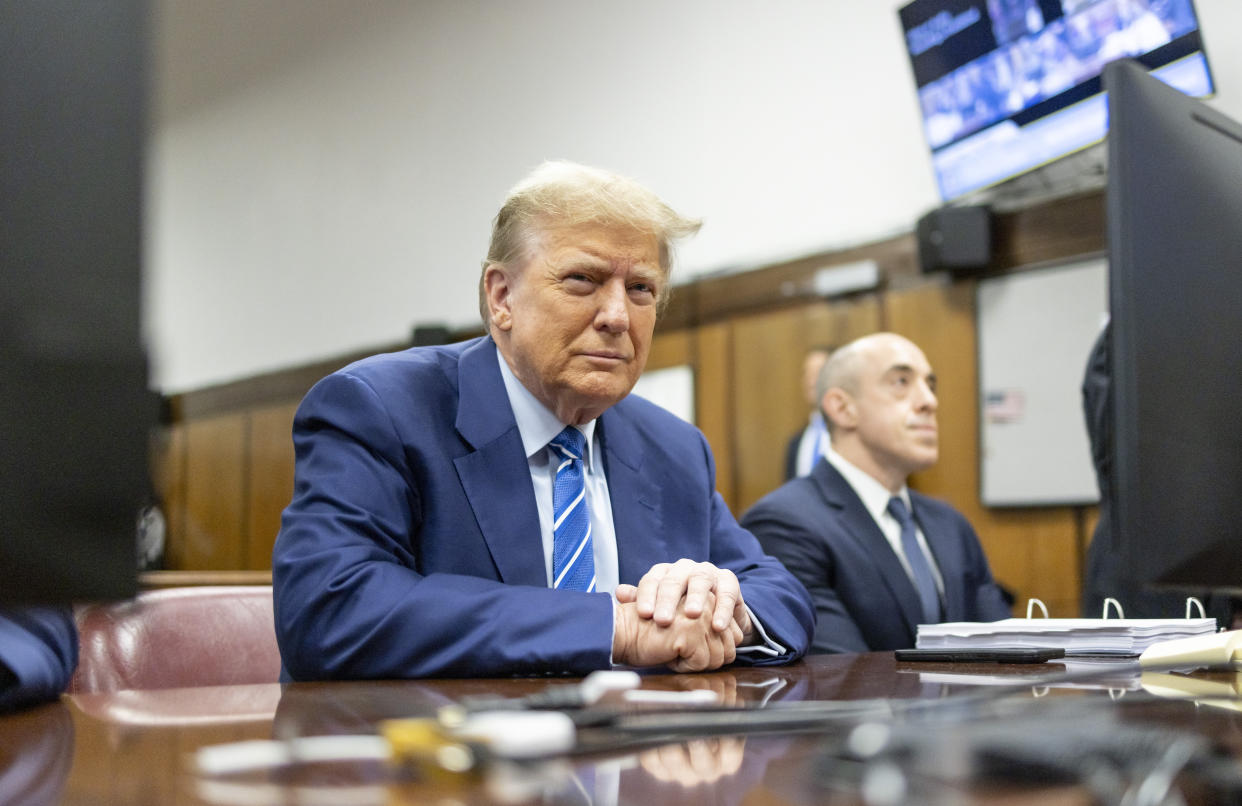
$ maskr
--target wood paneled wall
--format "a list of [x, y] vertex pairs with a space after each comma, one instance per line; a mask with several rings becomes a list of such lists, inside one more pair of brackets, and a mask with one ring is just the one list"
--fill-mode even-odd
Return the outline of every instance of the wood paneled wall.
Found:
[[[912, 478], [912, 487], [951, 502], [976, 526], [997, 577], [1024, 602], [1036, 595], [1058, 616], [1077, 615], [1085, 541], [1095, 517], [1094, 507], [984, 508], [979, 501], [979, 449], [975, 279], [919, 274], [914, 236], [903, 237], [680, 287], [658, 329], [648, 368], [690, 365], [695, 371], [696, 419], [716, 453], [719, 490], [737, 515], [782, 482], [785, 445], [807, 418], [800, 385], [802, 354], [813, 344], [840, 344], [877, 329], [900, 332], [922, 346], [938, 374], [942, 457], [935, 467]], [[166, 567], [184, 570], [267, 570], [281, 512], [291, 496], [293, 455], [289, 432], [297, 402], [315, 380], [357, 356], [178, 397], [171, 402], [176, 421], [166, 430], [154, 463], [165, 506], [169, 535]], [[1101, 251], [1103, 247], [1103, 198], [1097, 194], [998, 217], [992, 274], [1010, 272], [1030, 264]], [[877, 262], [883, 280], [877, 290], [825, 300], [813, 295], [811, 278], [818, 268], [865, 259]]]
[[162, 492], [167, 532], [165, 568], [190, 571], [261, 570], [270, 569], [272, 548], [279, 528], [280, 514], [292, 496], [294, 453], [290, 436], [296, 402], [189, 419], [169, 427], [160, 468], [164, 469]]
[[805, 350], [816, 344], [836, 345], [881, 328], [879, 299], [872, 294], [851, 301], [832, 303], [821, 302], [768, 313], [737, 317], [731, 324], [733, 349], [732, 361], [734, 384], [730, 391], [735, 410], [734, 426], [726, 438], [734, 444], [738, 459], [733, 493], [728, 500], [739, 514], [783, 481], [786, 445], [791, 436], [806, 427], [808, 412], [802, 396], [802, 367]]

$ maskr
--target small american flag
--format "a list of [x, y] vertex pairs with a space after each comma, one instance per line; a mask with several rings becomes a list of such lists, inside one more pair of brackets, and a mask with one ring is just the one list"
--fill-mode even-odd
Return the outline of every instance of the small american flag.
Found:
[[989, 391], [985, 393], [984, 404], [984, 412], [986, 420], [990, 423], [1012, 423], [1020, 421], [1024, 415], [1025, 405], [1025, 396], [1021, 390], [1011, 389]]

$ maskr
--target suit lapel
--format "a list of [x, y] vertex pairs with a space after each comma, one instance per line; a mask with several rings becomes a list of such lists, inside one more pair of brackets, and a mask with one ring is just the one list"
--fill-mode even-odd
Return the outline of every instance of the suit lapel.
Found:
[[458, 432], [475, 450], [453, 461], [475, 518], [503, 582], [544, 587], [547, 583], [538, 517], [528, 463], [499, 369], [494, 341], [485, 337], [464, 350], [459, 361], [459, 395], [456, 426]]
[[918, 624], [922, 621], [922, 609], [917, 591], [892, 547], [867, 509], [847, 481], [827, 460], [818, 462], [811, 475], [828, 504], [839, 511], [847, 534], [866, 555], [877, 570], [886, 589], [896, 602], [913, 638]]
[[663, 537], [665, 533], [659, 504], [661, 499], [658, 479], [650, 472], [644, 473], [644, 438], [627, 415], [627, 407], [624, 400], [601, 415], [598, 425], [603, 451], [617, 545], [619, 582], [634, 584], [650, 569], [654, 558], [672, 557]]

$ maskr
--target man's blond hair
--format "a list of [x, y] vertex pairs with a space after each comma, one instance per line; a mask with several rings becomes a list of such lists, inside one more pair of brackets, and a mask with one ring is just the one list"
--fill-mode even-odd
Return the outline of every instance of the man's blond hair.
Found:
[[[484, 282], [487, 270], [494, 265], [516, 266], [528, 258], [541, 232], [547, 229], [592, 224], [626, 227], [655, 236], [659, 244], [660, 265], [667, 279], [670, 275], [674, 242], [697, 233], [702, 222], [680, 215], [649, 190], [632, 179], [601, 169], [559, 160], [544, 162], [511, 189], [493, 223], [490, 246], [482, 267], [479, 290], [480, 312], [485, 325], [490, 325], [490, 315]], [[667, 303], [670, 290], [666, 282], [658, 301], [660, 311]]]

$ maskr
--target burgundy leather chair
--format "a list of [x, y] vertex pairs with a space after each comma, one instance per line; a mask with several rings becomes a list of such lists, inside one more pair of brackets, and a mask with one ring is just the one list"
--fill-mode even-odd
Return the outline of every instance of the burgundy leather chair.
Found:
[[271, 586], [205, 586], [162, 589], [144, 592], [129, 601], [89, 605], [79, 611], [76, 618], [80, 636], [80, 660], [69, 690], [71, 694], [278, 682], [281, 663], [275, 636]]

